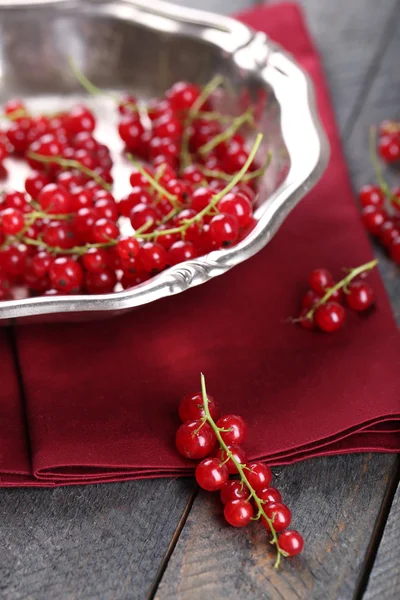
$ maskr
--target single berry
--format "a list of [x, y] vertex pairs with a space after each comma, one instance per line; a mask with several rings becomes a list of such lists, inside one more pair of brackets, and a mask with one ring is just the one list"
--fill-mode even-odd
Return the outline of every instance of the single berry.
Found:
[[25, 224], [24, 217], [23, 213], [19, 210], [14, 208], [7, 208], [0, 212], [0, 225], [5, 235], [17, 235], [23, 229]]
[[178, 240], [169, 248], [167, 261], [170, 266], [195, 258], [197, 254], [195, 247], [190, 241]]
[[[180, 419], [184, 422], [202, 419], [205, 415], [202, 393], [198, 392], [199, 393], [189, 394], [183, 397], [179, 404], [178, 410]], [[218, 418], [219, 412], [219, 408], [214, 398], [208, 394], [207, 396], [208, 400], [208, 408], [211, 416], [214, 421]]]
[[191, 459], [201, 459], [207, 457], [212, 451], [216, 442], [216, 437], [210, 425], [206, 422], [203, 423], [200, 419], [193, 421], [188, 421], [182, 424], [177, 431], [175, 441], [178, 451], [185, 457]]
[[326, 269], [322, 268], [318, 268], [313, 270], [310, 276], [309, 281], [310, 286], [314, 292], [322, 295], [330, 288], [334, 285], [334, 280], [332, 274]]
[[[291, 513], [288, 507], [282, 503], [273, 503], [269, 504], [266, 504], [264, 508], [265, 513], [270, 520], [276, 532], [280, 532], [287, 528], [291, 521]], [[262, 518], [263, 524], [268, 531], [270, 530], [269, 524], [263, 516]]]
[[220, 418], [216, 423], [218, 428], [224, 429], [225, 430], [220, 432], [222, 438], [226, 444], [241, 444], [245, 439], [247, 432], [247, 426], [244, 420], [241, 416], [235, 415], [225, 415]]
[[257, 490], [257, 495], [263, 502], [267, 504], [276, 503], [281, 503], [282, 499], [280, 492], [275, 488], [273, 487], [268, 487], [261, 489]]
[[374, 300], [374, 293], [372, 288], [367, 282], [363, 281], [352, 281], [347, 287], [347, 292], [346, 296], [347, 302], [350, 308], [357, 311], [362, 311], [367, 309], [373, 304]]
[[225, 504], [229, 501], [240, 499], [247, 499], [249, 496], [249, 492], [246, 486], [241, 481], [235, 480], [230, 480], [225, 483], [221, 488], [220, 498], [222, 503]]
[[364, 185], [360, 190], [359, 194], [359, 198], [360, 202], [363, 207], [371, 205], [376, 206], [382, 207], [384, 204], [385, 196], [380, 187], [372, 185]]
[[272, 478], [272, 472], [268, 466], [260, 462], [254, 462], [246, 465], [245, 473], [248, 480], [251, 486], [257, 491], [265, 488], [269, 486], [271, 482]]
[[371, 205], [367, 205], [362, 211], [362, 220], [367, 230], [373, 235], [378, 235], [381, 227], [387, 217], [385, 211], [381, 208]]
[[51, 284], [56, 290], [68, 293], [79, 290], [82, 283], [83, 275], [82, 269], [76, 261], [70, 258], [64, 257], [59, 257], [53, 261], [49, 269], [49, 275]]
[[223, 465], [215, 458], [207, 458], [197, 465], [195, 472], [196, 480], [200, 487], [211, 492], [219, 490], [228, 480], [228, 471], [225, 465]]
[[383, 159], [384, 160], [389, 163], [394, 163], [400, 160], [400, 137], [397, 133], [392, 135], [384, 135], [379, 139], [378, 148], [380, 154]]
[[236, 499], [226, 502], [224, 509], [224, 515], [225, 519], [231, 526], [238, 527], [243, 527], [248, 525], [254, 515], [254, 510], [252, 505], [249, 501], [241, 499]]
[[327, 332], [332, 332], [336, 331], [341, 328], [344, 322], [345, 312], [343, 306], [333, 301], [328, 301], [317, 308], [315, 312], [315, 320], [318, 326], [322, 331]]
[[304, 547], [304, 542], [303, 538], [297, 531], [291, 530], [287, 530], [280, 535], [278, 539], [278, 543], [281, 550], [286, 553], [289, 557], [295, 556], [301, 553]]
[[210, 222], [210, 234], [212, 238], [218, 246], [228, 247], [237, 240], [239, 232], [239, 226], [237, 218], [232, 215], [220, 213], [213, 217]]
[[[247, 461], [247, 456], [244, 450], [239, 446], [235, 444], [227, 445], [228, 450], [231, 452], [235, 460], [243, 466]], [[228, 470], [229, 474], [235, 474], [238, 472], [236, 466], [230, 458], [226, 463]], [[217, 453], [217, 457], [223, 462], [227, 460], [227, 456], [224, 450], [220, 448]]]

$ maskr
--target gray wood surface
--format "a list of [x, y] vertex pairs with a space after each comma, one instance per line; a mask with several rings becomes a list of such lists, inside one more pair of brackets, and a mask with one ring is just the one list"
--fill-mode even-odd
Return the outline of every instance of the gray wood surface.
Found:
[[400, 557], [399, 546], [400, 524], [400, 487], [399, 487], [393, 503], [376, 558], [373, 569], [370, 575], [365, 595], [363, 600], [374, 600], [378, 598], [381, 600], [391, 600], [399, 596], [400, 584]]
[[[236, 531], [223, 526], [219, 516], [220, 508], [212, 495], [198, 494], [192, 480], [160, 480], [45, 490], [2, 490], [0, 506], [0, 597], [9, 600], [64, 600], [132, 600], [150, 598], [178, 600], [241, 598], [348, 600], [360, 596], [372, 564], [392, 498], [388, 490], [394, 488], [396, 457], [384, 455], [354, 455], [309, 461], [277, 470], [277, 477], [286, 501], [294, 508], [293, 525], [305, 534], [307, 546], [304, 556], [285, 563], [285, 568], [278, 574], [272, 570], [270, 551], [263, 534], [255, 526], [246, 531]], [[394, 114], [398, 109], [399, 89], [398, 54], [400, 0], [301, 0], [323, 59], [355, 187], [369, 180], [372, 174], [366, 153], [365, 135], [368, 124]], [[399, 499], [397, 495], [368, 585], [366, 598], [395, 599], [399, 581], [392, 575], [399, 536]], [[175, 0], [179, 4], [228, 13], [244, 9], [252, 0]], [[399, 282], [389, 261], [383, 261], [382, 270], [397, 316], [400, 321]]]

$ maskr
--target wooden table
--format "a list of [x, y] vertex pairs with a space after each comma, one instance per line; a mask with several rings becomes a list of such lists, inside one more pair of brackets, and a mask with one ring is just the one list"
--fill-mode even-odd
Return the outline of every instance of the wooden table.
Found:
[[[272, 552], [262, 531], [255, 528], [236, 530], [223, 526], [216, 498], [199, 492], [192, 479], [158, 480], [47, 490], [0, 490], [0, 597], [9, 600], [99, 599], [104, 600], [131, 600], [153, 598], [159, 600], [284, 599], [329, 600], [359, 598], [389, 600], [400, 597], [400, 492], [396, 495], [400, 466], [398, 458], [390, 455], [364, 454], [317, 459], [274, 470], [285, 498], [294, 511], [293, 526], [305, 534], [306, 546], [303, 556], [286, 562], [278, 573], [272, 567]], [[400, 0], [302, 0], [309, 24], [321, 52], [355, 189], [373, 178], [366, 150], [368, 125], [389, 117], [399, 117], [400, 77]], [[384, 256], [380, 256], [382, 272], [397, 318], [400, 323], [400, 279], [398, 271]], [[181, 4], [227, 13], [243, 9], [255, 2], [248, 0], [175, 0]]]

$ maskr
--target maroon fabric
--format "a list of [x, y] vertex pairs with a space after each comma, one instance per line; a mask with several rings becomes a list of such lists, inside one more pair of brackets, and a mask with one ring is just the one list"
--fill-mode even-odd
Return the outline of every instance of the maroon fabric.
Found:
[[182, 394], [199, 389], [199, 371], [205, 372], [209, 391], [218, 399], [224, 411], [242, 414], [249, 424], [248, 452], [251, 458], [263, 458], [273, 464], [283, 464], [318, 455], [366, 451], [396, 452], [400, 450], [400, 357], [399, 336], [378, 272], [370, 274], [377, 297], [377, 310], [365, 317], [349, 313], [345, 328], [334, 335], [310, 333], [284, 321], [297, 313], [299, 300], [310, 271], [317, 266], [327, 266], [338, 276], [342, 267], [359, 265], [371, 259], [371, 249], [356, 210], [320, 65], [297, 7], [291, 4], [256, 9], [242, 16], [244, 22], [264, 31], [294, 54], [316, 83], [319, 110], [331, 142], [331, 160], [323, 179], [292, 213], [271, 243], [259, 254], [223, 276], [183, 294], [144, 307], [122, 317], [96, 323], [21, 327], [16, 334], [26, 394], [26, 408], [31, 450], [31, 468], [26, 464], [27, 448], [20, 405], [10, 352], [5, 342], [0, 368], [6, 372], [2, 378], [3, 412], [7, 427], [2, 430], [0, 438], [2, 485], [52, 485], [180, 475], [191, 472], [194, 465], [179, 457], [172, 442], [178, 425], [177, 404]]

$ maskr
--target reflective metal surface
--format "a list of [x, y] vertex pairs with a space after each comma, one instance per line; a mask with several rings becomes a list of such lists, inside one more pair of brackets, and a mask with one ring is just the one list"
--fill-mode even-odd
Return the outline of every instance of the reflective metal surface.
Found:
[[[169, 269], [147, 282], [129, 290], [98, 296], [42, 297], [0, 302], [0, 324], [16, 318], [18, 322], [96, 318], [126, 310], [181, 292], [223, 273], [253, 255], [266, 245], [294, 206], [317, 181], [327, 164], [328, 146], [316, 113], [312, 88], [308, 77], [292, 58], [263, 34], [254, 32], [232, 19], [175, 6], [158, 0], [82, 0], [75, 2], [68, 0], [0, 0], [0, 103], [13, 96], [24, 96], [32, 110], [54, 112], [84, 98], [78, 83], [68, 68], [67, 59], [70, 54], [84, 73], [97, 85], [107, 90], [131, 90], [144, 99], [161, 94], [176, 80], [189, 80], [204, 84], [216, 73], [224, 75], [229, 85], [217, 101], [220, 111], [236, 113], [253, 104], [258, 120], [257, 129], [265, 133], [262, 152], [272, 151], [272, 163], [262, 182], [255, 215], [259, 223], [249, 236], [235, 247], [215, 252]], [[112, 149], [115, 162], [116, 197], [120, 198], [129, 188], [129, 167], [121, 156], [122, 145], [115, 131], [116, 112], [111, 99], [97, 97], [84, 99], [97, 113], [99, 125], [95, 135]], [[23, 168], [14, 166], [10, 169], [15, 175], [7, 185], [22, 189]]]

